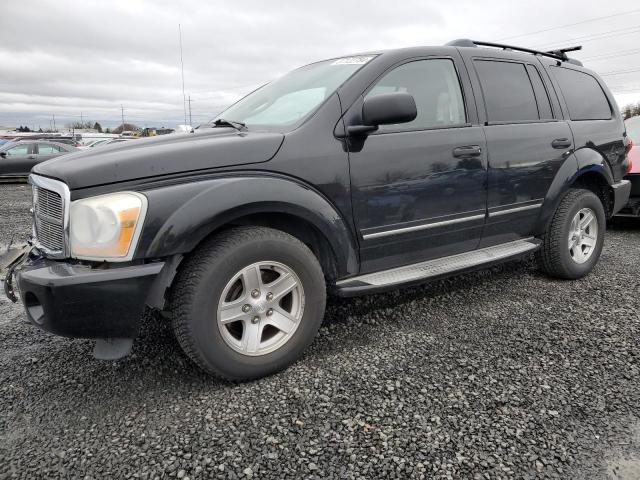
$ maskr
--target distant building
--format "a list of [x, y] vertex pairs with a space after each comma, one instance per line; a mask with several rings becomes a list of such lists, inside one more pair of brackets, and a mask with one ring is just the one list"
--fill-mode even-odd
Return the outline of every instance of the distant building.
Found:
[[146, 127], [148, 128], [144, 128], [142, 132], [142, 136], [148, 137], [153, 136], [169, 134], [174, 133], [175, 130], [170, 128], [160, 127], [161, 128], [155, 127]]

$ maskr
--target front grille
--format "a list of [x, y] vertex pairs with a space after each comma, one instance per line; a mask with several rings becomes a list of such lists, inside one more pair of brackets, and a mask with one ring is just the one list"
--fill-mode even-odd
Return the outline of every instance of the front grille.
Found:
[[34, 217], [34, 231], [36, 239], [38, 245], [44, 247], [53, 253], [62, 254], [64, 251], [65, 240], [64, 219], [64, 202], [62, 196], [57, 192], [38, 186], [33, 186], [33, 193]]
[[50, 218], [58, 222], [62, 222], [63, 216], [62, 198], [58, 193], [39, 187], [35, 187], [34, 192], [34, 203], [37, 207], [39, 214]]

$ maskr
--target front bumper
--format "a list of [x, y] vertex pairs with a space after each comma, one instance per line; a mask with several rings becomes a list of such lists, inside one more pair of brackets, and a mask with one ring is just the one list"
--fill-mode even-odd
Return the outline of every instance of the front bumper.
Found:
[[627, 217], [640, 217], [640, 174], [634, 174], [628, 174], [625, 178], [630, 184], [630, 196], [626, 204], [620, 209], [616, 211], [616, 216]]
[[632, 185], [629, 180], [622, 180], [611, 185], [612, 192], [613, 190], [614, 201], [612, 214], [615, 214], [621, 210], [628, 203]]
[[104, 269], [43, 259], [28, 260], [17, 270], [16, 277], [19, 291], [29, 319], [34, 325], [57, 335], [72, 337], [104, 339], [109, 338], [135, 338], [138, 332], [142, 315], [150, 288], [164, 264], [160, 262], [141, 265]]

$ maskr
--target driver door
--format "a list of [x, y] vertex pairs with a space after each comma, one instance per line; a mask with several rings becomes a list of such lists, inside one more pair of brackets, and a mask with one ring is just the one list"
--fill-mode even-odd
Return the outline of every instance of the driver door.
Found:
[[[358, 147], [349, 151], [354, 217], [361, 239], [361, 273], [377, 271], [473, 250], [478, 246], [485, 221], [487, 164], [484, 135], [480, 126], [469, 124], [469, 112], [454, 59], [441, 57], [410, 60], [388, 71], [364, 94], [364, 98], [381, 93], [406, 92], [413, 96], [417, 107], [417, 117], [413, 122], [391, 125], [381, 125], [377, 131], [367, 136]], [[361, 103], [354, 108], [363, 108]]]
[[28, 175], [31, 169], [37, 162], [37, 158], [34, 149], [34, 144], [30, 143], [17, 143], [17, 144], [4, 150], [3, 151], [0, 157], [0, 176], [24, 176]]

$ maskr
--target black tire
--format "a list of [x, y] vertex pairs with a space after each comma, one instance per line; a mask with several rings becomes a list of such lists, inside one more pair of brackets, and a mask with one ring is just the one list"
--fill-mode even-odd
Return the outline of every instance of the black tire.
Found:
[[[250, 380], [269, 375], [282, 370], [296, 360], [313, 340], [323, 320], [326, 300], [326, 286], [321, 266], [311, 250], [296, 238], [281, 231], [263, 227], [238, 227], [223, 232], [207, 240], [183, 261], [171, 290], [169, 309], [172, 317], [174, 332], [181, 347], [188, 357], [207, 372], [232, 381]], [[304, 309], [298, 326], [287, 342], [274, 351], [257, 356], [244, 355], [230, 347], [225, 341], [218, 326], [217, 314], [218, 303], [227, 283], [243, 268], [261, 261], [278, 262], [288, 267], [296, 274], [302, 285], [304, 293]]]
[[[551, 276], [564, 279], [578, 279], [590, 273], [600, 257], [603, 245], [606, 228], [606, 215], [601, 201], [598, 196], [589, 190], [573, 188], [569, 190], [562, 199], [542, 239], [542, 245], [538, 255], [539, 265], [542, 271]], [[595, 213], [598, 229], [595, 247], [589, 258], [583, 263], [577, 263], [571, 256], [568, 243], [572, 219], [582, 208], [589, 208]]]

